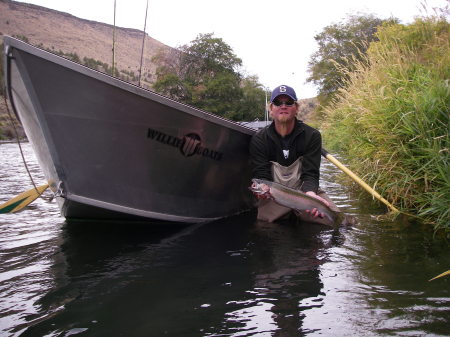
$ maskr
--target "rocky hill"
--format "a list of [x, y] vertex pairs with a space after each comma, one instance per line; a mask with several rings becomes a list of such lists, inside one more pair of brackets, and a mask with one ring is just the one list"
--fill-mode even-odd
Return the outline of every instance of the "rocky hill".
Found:
[[[86, 57], [100, 61], [112, 66], [112, 57], [113, 25], [81, 19], [69, 14], [34, 5], [7, 0], [0, 0], [0, 34], [19, 37], [34, 45], [41, 46], [52, 51], [76, 55], [82, 60]], [[117, 69], [130, 73], [138, 74], [140, 66], [143, 32], [135, 29], [116, 27], [115, 36], [115, 57]], [[151, 62], [152, 57], [161, 51], [171, 49], [162, 43], [146, 35], [142, 77], [152, 84], [154, 80], [155, 64]]]

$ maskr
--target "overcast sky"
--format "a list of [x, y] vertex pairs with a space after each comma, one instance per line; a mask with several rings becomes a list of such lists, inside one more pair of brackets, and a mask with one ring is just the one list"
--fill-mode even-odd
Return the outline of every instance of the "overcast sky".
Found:
[[[204, 0], [173, 0], [157, 1], [149, 0], [146, 32], [152, 37], [167, 45], [174, 47], [189, 43], [201, 33], [213, 33], [231, 47], [236, 55], [242, 59], [245, 72], [249, 75], [257, 75], [261, 83], [270, 89], [281, 84], [288, 84], [295, 88], [300, 99], [316, 96], [316, 88], [311, 84], [304, 84], [307, 77], [307, 65], [311, 55], [317, 48], [314, 38], [325, 26], [342, 21], [348, 14], [371, 13], [382, 19], [393, 17], [400, 19], [402, 23], [409, 23], [417, 16], [425, 16], [424, 3], [429, 14], [437, 7], [443, 8], [449, 4], [450, 0], [285, 0], [228, 0], [224, 1]], [[114, 12], [114, 0], [29, 0], [21, 2], [31, 3], [69, 13], [78, 17], [113, 24]], [[116, 0], [116, 25], [122, 27], [144, 29], [145, 12], [147, 0]]]

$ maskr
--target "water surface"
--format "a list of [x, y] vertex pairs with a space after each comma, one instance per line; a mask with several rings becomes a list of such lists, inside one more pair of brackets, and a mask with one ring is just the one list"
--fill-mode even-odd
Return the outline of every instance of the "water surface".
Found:
[[[322, 171], [322, 185], [339, 206], [358, 219], [358, 224], [334, 230], [320, 225], [285, 223], [270, 224], [256, 221], [253, 212], [206, 224], [172, 227], [145, 224], [107, 223], [68, 223], [60, 216], [56, 203], [39, 199], [23, 212], [0, 216], [0, 336], [376, 336], [450, 336], [450, 278], [442, 278], [432, 282], [427, 280], [450, 268], [450, 255], [447, 242], [434, 238], [428, 227], [399, 219], [395, 222], [379, 222], [372, 217], [385, 211], [378, 203], [363, 200], [338, 183], [336, 168], [324, 163]], [[0, 203], [32, 187], [16, 144], [0, 144]], [[46, 182], [27, 143], [24, 148], [34, 178], [38, 184]]]

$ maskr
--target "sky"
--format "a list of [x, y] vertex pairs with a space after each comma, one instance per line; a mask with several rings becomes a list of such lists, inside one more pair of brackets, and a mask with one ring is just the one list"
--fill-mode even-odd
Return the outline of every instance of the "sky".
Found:
[[[284, 84], [290, 85], [296, 90], [298, 98], [309, 98], [317, 95], [317, 88], [311, 83], [306, 83], [308, 62], [318, 47], [313, 37], [330, 24], [342, 22], [351, 14], [372, 14], [381, 19], [395, 17], [405, 24], [411, 23], [415, 17], [433, 13], [433, 8], [442, 8], [449, 5], [450, 0], [281, 0], [222, 0], [170, 0], [160, 1], [148, 0], [148, 7], [146, 29], [147, 34], [165, 44], [174, 47], [188, 44], [200, 34], [212, 33], [230, 46], [238, 57], [242, 59], [244, 75], [257, 75], [261, 84], [270, 90], [279, 85]], [[114, 0], [28, 0], [22, 1], [69, 13], [80, 18], [113, 24], [114, 20]], [[116, 26], [144, 30], [144, 25], [147, 0], [116, 0]]]

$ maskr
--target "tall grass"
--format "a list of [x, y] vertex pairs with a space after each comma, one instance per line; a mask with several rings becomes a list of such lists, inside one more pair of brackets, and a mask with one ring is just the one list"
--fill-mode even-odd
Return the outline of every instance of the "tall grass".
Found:
[[350, 73], [346, 88], [339, 93], [335, 101], [325, 109], [325, 121], [322, 127], [326, 146], [342, 152], [348, 156], [348, 164], [390, 201], [403, 210], [417, 215], [427, 222], [434, 224], [436, 230], [443, 229], [450, 232], [450, 174], [449, 161], [450, 153], [449, 133], [450, 125], [449, 121], [450, 39], [450, 24], [443, 18], [434, 17], [418, 19], [410, 25], [393, 25], [381, 27], [378, 32], [379, 41], [371, 44], [367, 53], [367, 64], [359, 63], [355, 72]]

